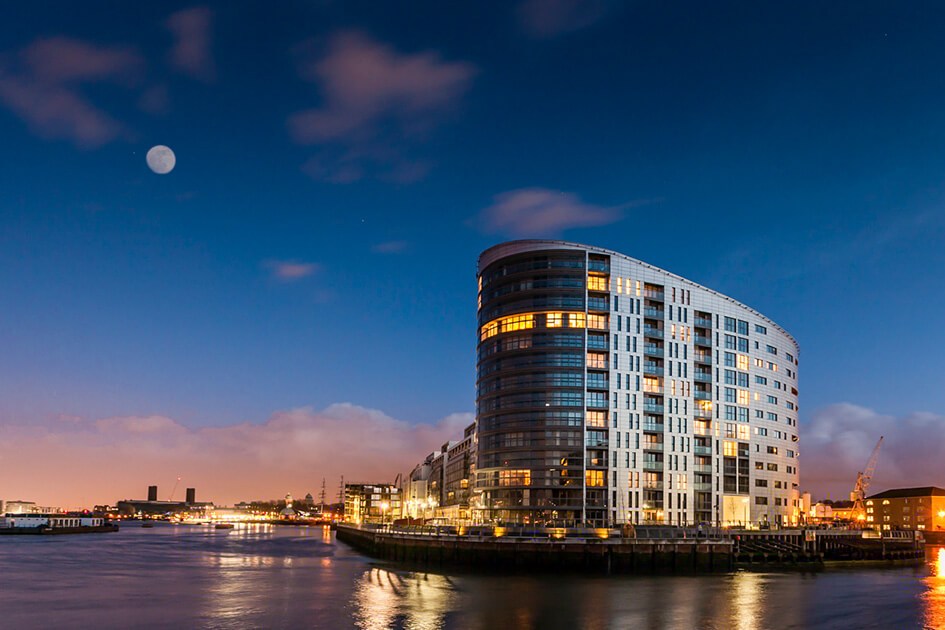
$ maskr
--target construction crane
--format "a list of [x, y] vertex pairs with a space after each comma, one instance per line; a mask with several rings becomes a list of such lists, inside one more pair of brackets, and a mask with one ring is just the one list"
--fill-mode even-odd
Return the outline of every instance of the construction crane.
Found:
[[884, 436], [881, 436], [870, 458], [864, 471], [859, 473], [857, 479], [854, 489], [851, 493], [850, 497], [854, 504], [851, 514], [852, 520], [863, 521], [866, 519], [865, 499], [877, 463], [878, 455]]
[[176, 492], [177, 487], [178, 487], [182, 477], [178, 477], [170, 495], [168, 501], [173, 501], [173, 498]]

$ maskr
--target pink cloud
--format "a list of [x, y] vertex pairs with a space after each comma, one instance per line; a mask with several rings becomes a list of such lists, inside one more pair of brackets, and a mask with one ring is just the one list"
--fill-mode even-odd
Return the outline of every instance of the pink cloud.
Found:
[[482, 210], [475, 221], [485, 233], [501, 233], [513, 236], [544, 236], [555, 235], [568, 228], [606, 225], [622, 219], [621, 209], [627, 206], [613, 207], [603, 207], [585, 203], [575, 194], [541, 188], [527, 188], [497, 194], [492, 205]]
[[[264, 423], [244, 423], [212, 428], [191, 429], [163, 416], [110, 418], [82, 424], [51, 427], [5, 426], [0, 433], [0, 464], [6, 472], [0, 478], [0, 496], [26, 498], [46, 504], [74, 507], [144, 496], [147, 484], [158, 483], [162, 498], [166, 498], [178, 476], [182, 477], [182, 487], [197, 487], [198, 498], [228, 505], [243, 499], [276, 498], [287, 492], [315, 494], [323, 476], [336, 489], [339, 477], [364, 481], [392, 481], [398, 472], [409, 472], [413, 465], [448, 440], [461, 437], [463, 428], [473, 420], [472, 414], [454, 414], [432, 424], [412, 424], [392, 418], [382, 412], [346, 403], [332, 405], [321, 411], [304, 408], [276, 412]], [[43, 460], [40, 470], [28, 463]]]
[[[325, 55], [305, 55], [300, 68], [301, 77], [318, 85], [323, 97], [322, 106], [293, 113], [287, 121], [290, 137], [300, 144], [332, 145], [333, 149], [318, 159], [319, 169], [308, 168], [314, 176], [324, 175], [330, 180], [339, 178], [333, 172], [344, 172], [343, 180], [358, 179], [364, 175], [365, 165], [380, 166], [387, 178], [402, 183], [422, 178], [426, 171], [426, 164], [405, 159], [401, 154], [401, 145], [415, 142], [438, 123], [444, 114], [456, 105], [469, 88], [477, 69], [469, 63], [444, 61], [438, 52], [402, 53], [359, 32], [346, 31], [332, 37]], [[340, 165], [337, 169], [323, 165], [326, 161]]]
[[525, 0], [518, 6], [517, 13], [520, 23], [527, 34], [537, 38], [548, 38], [590, 26], [602, 18], [615, 2], [609, 0]]
[[144, 62], [140, 55], [133, 49], [125, 47], [100, 47], [83, 41], [65, 37], [54, 37], [37, 40], [22, 51], [22, 55], [36, 80], [42, 82], [60, 83], [82, 81], [96, 81], [118, 78], [133, 82], [138, 78], [144, 69]]
[[839, 403], [816, 410], [810, 422], [800, 427], [799, 464], [802, 488], [811, 492], [815, 499], [823, 497], [828, 490], [832, 498], [847, 499], [859, 473], [863, 470], [880, 436], [885, 436], [870, 491], [874, 493], [891, 488], [936, 485], [945, 488], [945, 420], [945, 416], [924, 412], [916, 412], [900, 417], [880, 414], [870, 409], [847, 403]]
[[271, 270], [273, 277], [282, 281], [288, 282], [313, 275], [318, 272], [320, 266], [316, 263], [310, 263], [290, 261], [269, 261], [264, 265]]
[[169, 54], [172, 65], [182, 72], [200, 80], [211, 81], [216, 75], [215, 64], [212, 54], [212, 35], [211, 31], [212, 11], [207, 7], [194, 7], [176, 12], [169, 17], [166, 24], [174, 36], [174, 43]]
[[65, 138], [84, 148], [94, 148], [128, 133], [124, 125], [94, 105], [81, 91], [80, 85], [88, 82], [111, 81], [129, 85], [136, 82], [144, 68], [144, 61], [133, 49], [120, 47], [101, 47], [78, 40], [62, 37], [37, 40], [18, 53], [16, 67], [0, 68], [0, 101], [16, 114], [27, 122], [33, 131], [44, 138]]

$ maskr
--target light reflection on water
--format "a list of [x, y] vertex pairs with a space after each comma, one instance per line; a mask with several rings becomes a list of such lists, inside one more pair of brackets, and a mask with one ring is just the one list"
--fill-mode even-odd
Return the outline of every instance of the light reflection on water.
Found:
[[374, 562], [335, 542], [329, 529], [256, 526], [217, 531], [207, 527], [159, 526], [152, 529], [126, 528], [117, 534], [98, 536], [32, 537], [0, 537], [0, 628], [40, 627], [73, 628], [308, 628], [400, 628], [413, 630], [566, 628], [570, 630], [602, 630], [612, 628], [644, 628], [648, 630], [766, 630], [770, 628], [923, 628], [945, 630], [945, 548], [930, 549], [928, 567], [881, 570], [836, 571], [817, 574], [740, 572], [728, 575], [617, 577], [565, 575], [494, 575], [459, 573], [444, 575]]
[[925, 628], [939, 630], [945, 630], [945, 547], [939, 547], [931, 557], [931, 575], [924, 580], [928, 588], [923, 597], [925, 605]]

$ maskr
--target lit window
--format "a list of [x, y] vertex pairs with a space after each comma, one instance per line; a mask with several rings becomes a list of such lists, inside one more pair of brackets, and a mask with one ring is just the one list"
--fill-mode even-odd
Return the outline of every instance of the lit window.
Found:
[[616, 280], [617, 293], [622, 293], [623, 291], [623, 280], [621, 277], [617, 277]]
[[607, 354], [603, 353], [589, 352], [587, 355], [587, 368], [607, 369]]
[[641, 292], [641, 283], [638, 279], [636, 282], [636, 296], [640, 298]]
[[587, 314], [587, 324], [588, 328], [603, 330], [608, 330], [609, 328], [607, 315], [591, 314]]
[[586, 470], [586, 486], [591, 487], [599, 487], [604, 485], [604, 481], [603, 476], [604, 471], [596, 470]]
[[501, 470], [499, 473], [499, 486], [519, 486], [530, 485], [530, 470]]
[[534, 314], [522, 314], [501, 318], [488, 323], [483, 326], [481, 333], [481, 340], [485, 339], [500, 333], [510, 332], [520, 330], [534, 328], [535, 324], [535, 319]]
[[585, 313], [569, 313], [568, 318], [570, 328], [585, 328]]
[[607, 412], [603, 411], [586, 411], [586, 422], [587, 426], [592, 427], [605, 428], [607, 425]]
[[608, 280], [606, 276], [589, 275], [587, 279], [588, 290], [593, 291], [608, 291]]
[[749, 425], [741, 424], [737, 426], [738, 437], [739, 440], [743, 440], [747, 441], [749, 438], [749, 429], [750, 431]]
[[723, 455], [727, 457], [736, 457], [736, 443], [729, 441], [723, 441]]
[[743, 405], [749, 405], [749, 392], [746, 390], [738, 390], [738, 404]]
[[677, 476], [677, 490], [687, 490], [687, 479], [686, 475], [681, 474]]
[[749, 357], [745, 355], [737, 355], [737, 365], [738, 369], [747, 371], [749, 368]]
[[546, 316], [546, 327], [551, 328], [555, 328], [563, 326], [564, 313], [547, 313]]
[[765, 363], [762, 359], [755, 358], [754, 362], [756, 367], [764, 367]]

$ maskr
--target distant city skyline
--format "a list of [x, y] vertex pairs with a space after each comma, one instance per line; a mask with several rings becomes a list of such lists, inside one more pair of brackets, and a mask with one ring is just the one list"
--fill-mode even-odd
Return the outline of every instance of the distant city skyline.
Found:
[[[322, 480], [388, 481], [467, 426], [475, 412], [476, 258], [487, 247], [516, 237], [557, 237], [623, 252], [748, 303], [790, 330], [800, 343], [801, 486], [819, 496], [849, 492], [880, 434], [886, 435], [872, 489], [945, 484], [945, 430], [939, 349], [945, 346], [943, 272], [945, 268], [945, 87], [938, 78], [945, 54], [938, 41], [945, 8], [934, 3], [764, 6], [735, 4], [664, 6], [529, 0], [450, 7], [424, 1], [403, 9], [374, 3], [63, 5], [52, 12], [24, 4], [8, 8], [12, 28], [0, 34], [0, 398], [0, 497], [70, 507], [130, 498], [151, 482], [165, 487], [180, 475], [206, 499], [225, 503], [318, 490]], [[157, 144], [176, 153], [175, 169], [163, 176], [149, 170], [144, 155]]]

